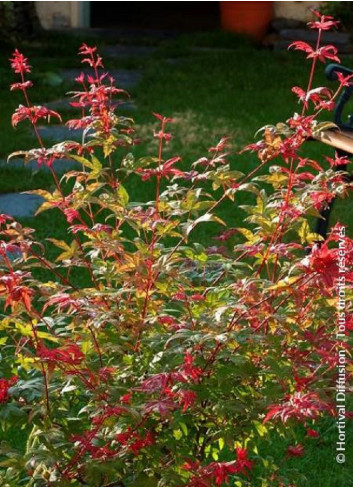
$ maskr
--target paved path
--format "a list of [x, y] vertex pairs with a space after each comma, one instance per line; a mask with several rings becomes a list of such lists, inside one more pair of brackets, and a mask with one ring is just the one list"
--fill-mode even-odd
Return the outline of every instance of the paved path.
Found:
[[39, 126], [38, 131], [40, 135], [43, 139], [48, 139], [54, 142], [54, 143], [58, 143], [67, 140], [79, 141], [82, 139], [83, 131], [81, 130], [76, 130], [70, 129], [64, 125], [49, 125], [47, 126]]
[[[42, 104], [46, 107], [52, 110], [58, 111], [59, 113], [62, 111], [75, 112], [73, 113], [79, 114], [81, 110], [71, 106], [70, 103], [71, 99], [69, 97], [67, 98], [58, 99]], [[131, 112], [136, 110], [136, 106], [134, 102], [130, 99], [126, 101], [122, 100], [119, 104], [119, 108], [118, 111]]]
[[102, 57], [108, 57], [122, 59], [130, 57], [147, 58], [154, 54], [157, 48], [149, 46], [127, 45], [115, 44], [117, 45], [108, 45], [104, 47], [101, 51]]
[[[9, 163], [5, 160], [0, 160], [0, 167], [6, 166], [10, 168], [12, 167], [21, 169], [26, 168], [35, 171], [42, 171], [49, 172], [49, 168], [44, 164], [38, 165], [37, 161], [31, 161], [25, 164], [23, 159], [17, 158], [9, 159]], [[68, 170], [75, 168], [81, 168], [79, 163], [69, 159], [63, 159], [61, 160], [56, 160], [53, 165], [53, 169], [58, 173], [63, 173]]]
[[[117, 86], [127, 90], [133, 88], [138, 84], [141, 79], [142, 75], [139, 71], [135, 70], [117, 69], [111, 69], [113, 70], [108, 70], [110, 75], [115, 79]], [[74, 82], [74, 79], [78, 77], [82, 72], [89, 75], [92, 75], [92, 70], [85, 68], [83, 69], [66, 69], [60, 71], [60, 75], [65, 81], [70, 82]]]
[[18, 193], [9, 193], [0, 195], [0, 213], [7, 214], [14, 217], [33, 217], [34, 214], [39, 207], [44, 201], [43, 197], [35, 195]]

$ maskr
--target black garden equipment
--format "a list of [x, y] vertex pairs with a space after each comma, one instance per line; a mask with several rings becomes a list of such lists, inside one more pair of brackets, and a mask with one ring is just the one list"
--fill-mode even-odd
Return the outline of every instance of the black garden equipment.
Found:
[[[338, 128], [326, 130], [315, 136], [316, 139], [336, 149], [338, 156], [351, 158], [353, 154], [353, 115], [344, 116], [344, 110], [347, 103], [353, 93], [353, 77], [352, 84], [345, 86], [336, 104], [334, 112], [334, 122]], [[327, 207], [321, 211], [322, 218], [317, 220], [315, 232], [325, 238], [328, 230], [329, 218], [334, 204], [334, 200], [329, 203]], [[341, 73], [345, 76], [349, 75], [353, 75], [353, 70], [338, 64], [329, 64], [324, 72], [329, 80], [334, 81], [338, 79], [337, 73]], [[340, 165], [339, 171], [347, 171], [347, 165]], [[353, 182], [353, 175], [347, 175], [348, 180]]]

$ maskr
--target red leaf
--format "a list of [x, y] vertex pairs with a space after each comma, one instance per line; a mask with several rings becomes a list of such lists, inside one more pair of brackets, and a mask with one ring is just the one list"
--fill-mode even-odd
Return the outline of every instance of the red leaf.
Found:
[[287, 456], [290, 457], [300, 457], [304, 455], [304, 448], [302, 445], [298, 444], [297, 445], [291, 446], [288, 447], [287, 452]]
[[314, 53], [314, 49], [307, 43], [302, 41], [295, 41], [289, 45], [288, 49], [294, 48], [294, 50], [305, 51], [303, 52], [308, 53], [310, 54]]
[[352, 84], [350, 81], [352, 80], [353, 76], [353, 74], [347, 75], [349, 76], [344, 76], [341, 72], [337, 72], [337, 77], [342, 87], [344, 86], [348, 86]]
[[340, 60], [337, 55], [338, 50], [337, 50], [335, 46], [331, 45], [327, 45], [320, 48], [316, 51], [310, 54], [309, 54], [307, 58], [312, 58], [317, 57], [321, 62], [325, 63], [326, 59], [340, 63]]

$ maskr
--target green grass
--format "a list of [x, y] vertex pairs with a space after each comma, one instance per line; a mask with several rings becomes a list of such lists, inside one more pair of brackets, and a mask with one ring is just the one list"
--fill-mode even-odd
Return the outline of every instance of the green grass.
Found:
[[[347, 422], [346, 456], [346, 460], [345, 464], [338, 464], [335, 459], [336, 454], [337, 431], [334, 419], [325, 419], [318, 422], [315, 427], [320, 433], [320, 438], [309, 438], [305, 435], [305, 431], [304, 427], [298, 427], [293, 430], [295, 436], [291, 440], [273, 433], [269, 440], [260, 441], [259, 448], [259, 453], [263, 452], [269, 454], [274, 460], [280, 469], [280, 473], [295, 485], [301, 485], [305, 487], [334, 487], [353, 486], [353, 462], [353, 434], [350, 429], [350, 424]], [[288, 458], [285, 454], [289, 445], [294, 445], [299, 442], [304, 446], [305, 450], [304, 456], [300, 458]]]
[[[230, 159], [233, 168], [238, 168], [246, 173], [255, 167], [256, 159], [248, 154], [239, 156], [237, 152], [242, 146], [254, 140], [254, 133], [263, 125], [283, 121], [300, 108], [290, 90], [293, 85], [305, 86], [309, 68], [296, 53], [272, 52], [254, 47], [251, 43], [228, 34], [211, 33], [188, 35], [170, 42], [160, 44], [152, 58], [106, 59], [106, 68], [128, 68], [141, 70], [143, 78], [139, 86], [130, 92], [138, 107], [134, 116], [142, 143], [133, 150], [138, 157], [157, 150], [152, 138], [153, 129], [157, 126], [151, 112], [158, 112], [176, 120], [171, 128], [174, 138], [167, 150], [168, 154], [181, 154], [185, 169], [201, 156], [207, 155], [207, 149], [224, 136], [231, 136], [233, 145]], [[287, 474], [297, 471], [303, 478], [299, 482], [306, 486], [343, 486], [352, 485], [353, 462], [352, 435], [348, 432], [346, 465], [340, 466], [334, 461], [336, 436], [334, 424], [325, 420], [322, 438], [310, 441], [305, 458], [286, 460], [283, 455], [287, 442], [273, 433], [270, 443], [261, 440], [259, 450], [272, 456]], [[36, 86], [31, 90], [33, 101], [38, 103], [59, 98], [71, 87], [67, 84], [52, 87], [47, 85], [41, 74], [76, 65], [75, 54], [82, 39], [56, 35], [24, 46], [34, 68]], [[11, 113], [20, 101], [19, 93], [9, 95], [8, 85], [13, 79], [6, 64], [10, 51], [2, 55], [0, 96], [2, 101], [0, 143], [0, 157], [5, 158], [13, 151], [37, 146], [28, 128], [23, 126], [13, 131], [10, 123]], [[49, 174], [33, 173], [28, 170], [11, 169], [11, 164], [0, 168], [0, 192], [4, 193], [39, 188], [51, 188], [52, 182]], [[38, 240], [48, 237], [65, 238], [65, 222], [55, 210], [35, 218], [23, 220], [24, 224], [36, 228]], [[222, 216], [230, 227], [241, 225], [244, 216], [236, 206], [228, 204], [222, 208]], [[353, 199], [336, 204], [333, 219], [349, 224], [353, 209]], [[322, 162], [327, 149], [318, 143], [307, 143], [302, 154]], [[140, 201], [152, 197], [153, 188], [130, 185], [131, 199]], [[206, 243], [212, 243], [208, 236], [209, 230], [195, 231], [194, 239]], [[317, 86], [326, 84], [321, 66], [316, 81]], [[20, 448], [24, 441], [17, 433], [14, 442]], [[213, 51], [197, 50], [198, 46], [219, 48]], [[299, 439], [303, 436], [299, 429]]]

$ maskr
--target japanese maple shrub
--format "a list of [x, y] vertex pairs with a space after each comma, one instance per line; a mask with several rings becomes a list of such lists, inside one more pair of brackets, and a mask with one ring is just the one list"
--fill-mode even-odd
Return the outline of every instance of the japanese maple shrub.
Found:
[[[316, 63], [339, 59], [334, 46], [321, 46], [321, 33], [336, 24], [333, 19], [314, 12], [318, 19], [309, 26], [319, 32], [316, 47], [297, 41], [291, 47], [305, 52], [312, 65], [307, 88], [294, 87], [302, 108], [284, 123], [263, 128], [263, 139], [246, 149], [257, 152], [259, 165], [249, 173], [229, 168], [226, 137], [193, 164], [180, 164], [181, 156], [165, 157], [165, 146], [171, 138], [172, 119], [156, 114], [156, 155], [134, 158], [135, 135], [133, 121], [118, 114], [124, 92], [115, 86], [95, 48], [82, 45], [80, 54], [93, 73], [79, 75], [72, 103], [81, 116], [68, 122], [68, 127], [83, 130], [82, 142], [65, 141], [45, 148], [38, 130], [38, 121], [61, 118], [58, 113], [30, 102], [29, 61], [16, 50], [10, 62], [19, 79], [10, 89], [23, 91], [24, 103], [16, 109], [11, 123], [29, 122], [38, 136], [38, 148], [15, 153], [49, 168], [56, 186], [55, 191], [34, 191], [45, 199], [38, 212], [60, 210], [67, 222], [67, 238], [63, 241], [48, 238], [48, 243], [37, 243], [34, 230], [22, 226], [9, 215], [1, 215], [1, 258], [0, 289], [2, 302], [1, 341], [0, 418], [8, 443], [13, 426], [26, 426], [27, 443], [23, 454], [4, 444], [0, 471], [2, 485], [43, 486], [128, 486], [132, 485], [207, 486], [287, 483], [277, 463], [268, 464], [258, 447], [259, 436], [270, 437], [269, 426], [287, 436], [289, 456], [305, 455], [305, 447], [292, 438], [291, 426], [296, 423], [306, 426], [308, 436], [319, 436], [317, 418], [335, 415], [333, 392], [337, 372], [336, 309], [335, 279], [338, 275], [338, 243], [343, 227], [337, 223], [324, 241], [309, 229], [308, 218], [317, 215], [335, 196], [345, 197], [350, 187], [340, 166], [347, 161], [339, 157], [329, 159], [329, 168], [299, 155], [303, 143], [323, 128], [316, 118], [323, 110], [333, 110], [336, 94], [325, 88], [312, 88]], [[246, 214], [243, 228], [227, 228], [216, 212], [223, 201]], [[209, 249], [193, 241], [193, 230], [212, 221], [219, 227], [216, 244]], [[128, 181], [155, 188], [155, 198], [148, 202], [130, 202]], [[53, 162], [65, 158], [80, 164], [60, 179], [53, 169]], [[251, 192], [253, 204], [238, 206], [238, 193]], [[353, 241], [346, 236], [347, 266], [353, 262]], [[47, 246], [57, 247], [56, 260], [48, 259]], [[347, 302], [347, 325], [352, 325], [351, 302]], [[350, 83], [350, 77], [339, 76], [340, 88]], [[234, 248], [230, 244], [235, 234], [243, 237]], [[76, 280], [85, 275], [86, 285]]]

